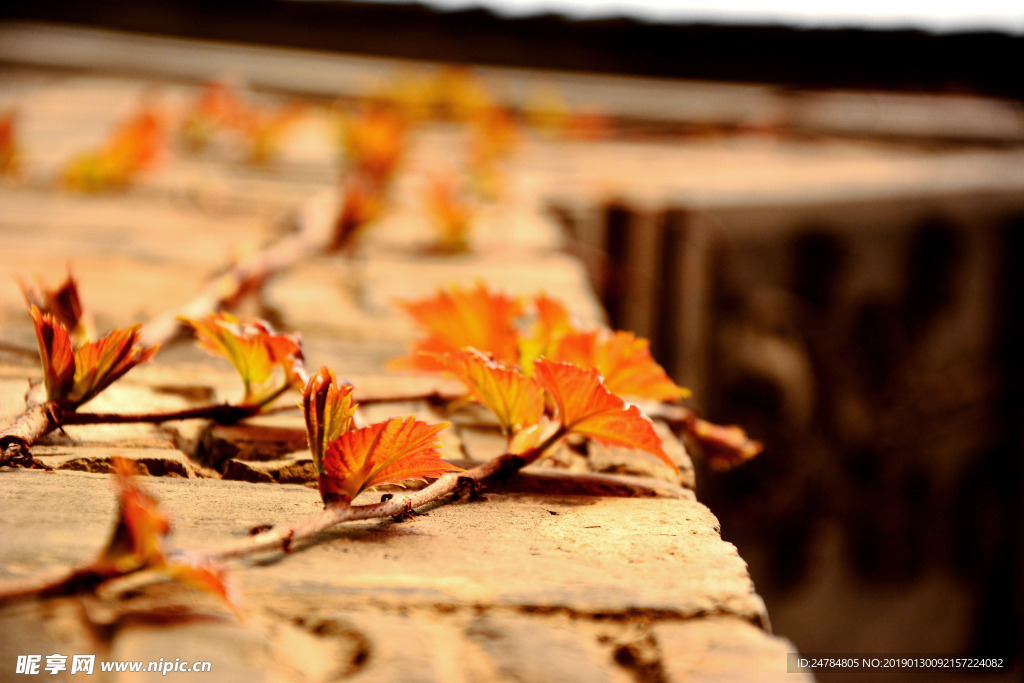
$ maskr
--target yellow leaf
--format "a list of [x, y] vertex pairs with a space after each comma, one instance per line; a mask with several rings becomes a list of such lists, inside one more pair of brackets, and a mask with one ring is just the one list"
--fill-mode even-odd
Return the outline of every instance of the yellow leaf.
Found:
[[242, 405], [265, 405], [288, 389], [302, 390], [306, 383], [306, 374], [299, 336], [276, 333], [265, 321], [255, 320], [244, 323], [230, 314], [218, 313], [199, 319], [180, 318], [191, 326], [196, 334], [198, 346], [211, 354], [226, 357], [237, 370], [243, 382], [245, 392]]
[[465, 349], [456, 353], [436, 354], [431, 355], [437, 363], [464, 383], [474, 397], [480, 401], [496, 416], [505, 435], [513, 436], [522, 429], [538, 422], [544, 411], [544, 394], [539, 384], [516, 369], [511, 369], [504, 366], [474, 349]]

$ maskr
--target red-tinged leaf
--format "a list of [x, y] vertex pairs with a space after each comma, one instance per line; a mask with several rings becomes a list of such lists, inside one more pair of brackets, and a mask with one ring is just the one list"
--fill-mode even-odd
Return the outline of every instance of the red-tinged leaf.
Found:
[[544, 394], [539, 384], [516, 369], [511, 369], [504, 366], [474, 349], [466, 349], [459, 352], [433, 355], [437, 363], [464, 383], [476, 399], [480, 401], [496, 416], [505, 435], [513, 436], [523, 428], [538, 423], [544, 411]]
[[[212, 314], [202, 319], [181, 319], [193, 328], [196, 334], [198, 346], [211, 354], [226, 357], [237, 370], [243, 382], [245, 392], [242, 403], [246, 405], [265, 405], [289, 388], [302, 389], [306, 383], [306, 375], [300, 341], [297, 335], [277, 334], [266, 322], [256, 320], [244, 323], [231, 314]], [[280, 367], [281, 373], [275, 372]]]
[[534, 327], [533, 334], [550, 342], [562, 336], [571, 332], [575, 329], [569, 310], [560, 300], [550, 297], [543, 293], [534, 297], [534, 303], [538, 316]]
[[92, 318], [83, 308], [76, 281], [69, 271], [65, 280], [55, 289], [46, 288], [40, 283], [33, 284], [23, 281], [18, 281], [29, 307], [36, 306], [43, 313], [49, 313], [68, 330], [74, 346], [81, 345], [96, 335]]
[[118, 519], [111, 537], [105, 549], [93, 564], [93, 568], [102, 573], [123, 574], [142, 569], [162, 566], [165, 562], [163, 540], [170, 532], [169, 520], [152, 496], [136, 483], [133, 477], [136, 473], [133, 465], [127, 460], [119, 458], [113, 461], [114, 472], [119, 495]]
[[44, 373], [44, 381], [48, 398], [59, 402], [67, 397], [74, 385], [75, 369], [75, 360], [69, 335], [64, 327], [54, 319], [53, 315], [41, 313], [36, 306], [32, 306], [30, 312], [34, 325]]
[[323, 366], [318, 372], [311, 377], [304, 390], [302, 403], [307, 429], [307, 436], [313, 460], [319, 475], [325, 474], [323, 463], [328, 447], [339, 437], [352, 429], [356, 405], [352, 399], [353, 386], [349, 385], [340, 385], [332, 371]]
[[610, 392], [603, 384], [598, 370], [580, 368], [571, 364], [540, 359], [535, 364], [535, 377], [542, 387], [550, 393], [557, 407], [559, 419], [566, 430], [586, 436], [606, 445], [619, 446], [643, 450], [654, 455], [677, 471], [676, 465], [665, 451], [651, 421], [634, 405], [627, 403]]
[[146, 104], [133, 117], [126, 121], [114, 131], [103, 150], [105, 155], [112, 159], [116, 165], [130, 174], [134, 174], [154, 164], [165, 150], [164, 127], [163, 116], [153, 107]]
[[50, 315], [41, 313], [34, 305], [30, 311], [36, 330], [43, 367], [48, 399], [57, 402], [63, 409], [74, 410], [90, 400], [137, 365], [151, 359], [159, 347], [144, 348], [138, 345], [140, 325], [116, 330], [94, 342], [88, 342], [79, 348], [73, 350], [67, 330]]
[[701, 453], [712, 469], [719, 471], [732, 469], [757, 456], [763, 449], [763, 444], [750, 438], [742, 428], [736, 425], [722, 426], [696, 418], [690, 432], [697, 442]]
[[690, 391], [675, 384], [660, 365], [651, 356], [648, 340], [624, 331], [610, 333], [600, 329], [587, 332], [571, 332], [561, 337], [547, 357], [553, 360], [571, 363], [586, 368], [597, 368], [602, 375], [605, 386], [614, 394], [648, 400], [671, 401], [690, 396]]
[[127, 328], [114, 330], [106, 336], [94, 342], [87, 342], [75, 352], [75, 374], [74, 387], [67, 397], [77, 406], [83, 405], [138, 364], [148, 361], [154, 356], [159, 347], [143, 348], [138, 346], [140, 324]]
[[115, 577], [142, 570], [153, 570], [216, 596], [227, 604], [235, 613], [239, 615], [239, 602], [233, 588], [227, 580], [224, 569], [216, 565], [192, 561], [187, 556], [170, 559], [165, 551], [164, 543], [171, 530], [169, 518], [160, 508], [155, 498], [142, 488], [136, 479], [137, 473], [133, 464], [124, 458], [113, 459], [113, 470], [119, 498], [118, 517], [110, 539], [101, 554], [88, 568], [91, 572], [104, 577]]
[[408, 479], [439, 476], [448, 471], [460, 469], [441, 460], [437, 449], [441, 445], [437, 435], [448, 423], [432, 425], [409, 418], [397, 418], [343, 434], [330, 445], [324, 459], [325, 474], [320, 477], [320, 491], [325, 503], [352, 499], [362, 491], [373, 486], [388, 483], [399, 483]]
[[426, 299], [398, 302], [427, 335], [415, 343], [411, 355], [396, 362], [398, 367], [436, 372], [441, 369], [430, 356], [420, 355], [421, 351], [437, 353], [454, 353], [465, 347], [471, 347], [493, 356], [497, 361], [509, 365], [517, 365], [519, 358], [518, 345], [519, 335], [514, 323], [523, 311], [522, 302], [517, 298], [491, 291], [482, 283], [478, 283], [473, 289], [464, 289], [454, 286]]

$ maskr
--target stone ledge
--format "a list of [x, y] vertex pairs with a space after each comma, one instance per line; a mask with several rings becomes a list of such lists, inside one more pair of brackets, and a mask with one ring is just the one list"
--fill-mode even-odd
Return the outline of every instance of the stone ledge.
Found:
[[[111, 604], [88, 597], [0, 607], [0, 631], [9, 632], [26, 618], [25, 610], [42, 610], [55, 625], [87, 603], [110, 623], [102, 644], [88, 644], [89, 630], [75, 627], [64, 644], [14, 638], [1, 652], [16, 647], [63, 652], [72, 646], [115, 659], [211, 659], [223, 677], [260, 670], [255, 680], [328, 680], [327, 666], [345, 667], [353, 677], [393, 679], [397, 671], [418, 672], [411, 680], [572, 680], [572, 671], [593, 672], [596, 680], [629, 681], [660, 671], [662, 680], [683, 681], [708, 661], [707, 677], [728, 670], [757, 671], [785, 672], [787, 643], [766, 634], [767, 613], [734, 547], [720, 539], [716, 517], [695, 500], [492, 494], [486, 502], [459, 501], [434, 506], [414, 522], [371, 521], [342, 525], [289, 555], [267, 554], [231, 564], [230, 575], [242, 593], [246, 611], [241, 625], [221, 607], [188, 588], [165, 583]], [[84, 473], [1, 470], [0, 493], [8, 503], [0, 514], [5, 541], [0, 550], [0, 575], [17, 577], [93, 558], [109, 535], [116, 503], [109, 476]], [[294, 485], [255, 486], [236, 481], [151, 478], [144, 481], [174, 520], [174, 547], [209, 547], [245, 535], [252, 526], [274, 522], [294, 522], [320, 508], [317, 492]], [[157, 629], [133, 617], [155, 610], [173, 616]], [[409, 645], [391, 642], [401, 632]]]
[[[346, 605], [479, 605], [587, 615], [654, 615], [677, 618], [724, 613], [755, 623], [767, 624], [766, 612], [734, 547], [720, 539], [717, 520], [701, 503], [689, 500], [491, 494], [488, 502], [472, 503], [459, 501], [429, 509], [429, 515], [408, 524], [376, 521], [347, 524], [322, 535], [320, 542], [273, 563], [252, 560], [235, 571], [253, 591], [280, 594], [315, 591], [327, 600]], [[2, 513], [5, 543], [0, 552], [0, 571], [11, 574], [10, 563], [38, 571], [54, 564], [84, 562], [102, 547], [113, 520], [114, 499], [107, 476], [73, 472], [0, 471], [0, 490], [11, 503]], [[174, 519], [174, 545], [206, 548], [246, 534], [251, 527], [267, 523], [295, 521], [319, 509], [317, 493], [299, 485], [255, 486], [230, 481], [148, 478], [145, 483]], [[42, 516], [34, 500], [75, 500], [74, 506], [51, 505]], [[32, 559], [45, 556], [45, 566]]]

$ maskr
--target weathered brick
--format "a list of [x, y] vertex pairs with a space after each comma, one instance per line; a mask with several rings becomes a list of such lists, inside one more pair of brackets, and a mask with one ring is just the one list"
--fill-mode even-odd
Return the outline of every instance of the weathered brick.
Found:
[[662, 666], [668, 681], [721, 682], [771, 682], [810, 681], [814, 678], [807, 674], [787, 673], [787, 653], [795, 652], [795, 648], [789, 641], [769, 634], [746, 621], [733, 618], [703, 618], [689, 621], [662, 623], [655, 626], [653, 632], [662, 656]]

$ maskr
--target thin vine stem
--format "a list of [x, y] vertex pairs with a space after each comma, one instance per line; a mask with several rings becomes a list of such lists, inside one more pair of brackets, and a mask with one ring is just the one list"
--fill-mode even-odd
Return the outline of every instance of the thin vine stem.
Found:
[[262, 413], [260, 405], [236, 405], [225, 403], [197, 407], [175, 411], [125, 414], [117, 413], [68, 412], [63, 415], [62, 425], [126, 424], [148, 423], [159, 423], [171, 421], [197, 419], [208, 419], [221, 423], [233, 423]]
[[[567, 431], [561, 426], [539, 445], [520, 453], [506, 453], [467, 471], [447, 473], [424, 488], [407, 494], [398, 494], [374, 504], [352, 505], [346, 501], [330, 504], [317, 514], [293, 524], [276, 526], [257, 535], [231, 542], [213, 550], [201, 551], [183, 549], [170, 554], [168, 561], [183, 560], [195, 564], [218, 563], [264, 552], [291, 552], [297, 543], [313, 539], [317, 535], [344, 522], [393, 517], [409, 514], [417, 508], [440, 499], [461, 487], [478, 485], [489, 480], [511, 475], [540, 458], [566, 435]], [[71, 594], [94, 589], [105, 581], [139, 573], [133, 572], [117, 577], [102, 575], [87, 566], [53, 570], [44, 574], [0, 584], [0, 604], [19, 599]]]
[[332, 527], [345, 522], [392, 517], [410, 513], [417, 508], [440, 499], [462, 486], [480, 484], [489, 479], [511, 474], [535, 461], [564, 437], [567, 431], [561, 427], [540, 445], [521, 453], [507, 453], [464, 472], [447, 473], [422, 489], [408, 493], [397, 494], [378, 503], [354, 506], [345, 501], [330, 504], [318, 514], [291, 525], [278, 525], [257, 535], [230, 543], [219, 549], [198, 554], [202, 560], [215, 562], [260, 552], [278, 550], [288, 553], [296, 543], [310, 538]]

